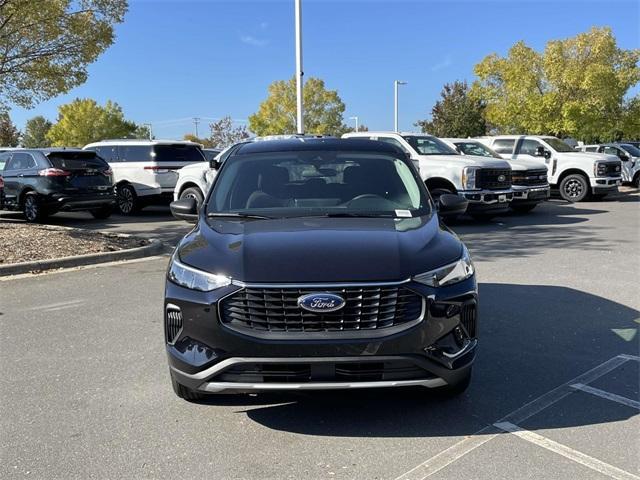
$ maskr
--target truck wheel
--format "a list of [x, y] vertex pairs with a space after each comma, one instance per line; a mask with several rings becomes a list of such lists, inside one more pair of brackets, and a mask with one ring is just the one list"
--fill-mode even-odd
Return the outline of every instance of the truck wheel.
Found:
[[90, 211], [90, 212], [95, 219], [106, 219], [110, 217], [112, 215], [113, 211], [113, 207], [101, 207], [103, 208], [94, 209]]
[[195, 187], [191, 187], [186, 189], [181, 193], [179, 198], [180, 200], [188, 198], [192, 198], [196, 201], [198, 212], [204, 201], [204, 197], [202, 193], [199, 188]]
[[435, 188], [432, 190], [430, 189], [429, 191], [435, 203], [436, 202], [437, 202], [440, 196], [444, 194], [454, 194], [456, 193], [446, 188], [440, 187], [439, 188]]
[[136, 195], [135, 190], [131, 185], [125, 184], [116, 186], [117, 205], [119, 210], [122, 215], [131, 215], [140, 210], [140, 203]]
[[633, 177], [632, 184], [635, 188], [640, 188], [640, 172]]
[[579, 174], [570, 174], [563, 179], [560, 184], [559, 189], [560, 196], [565, 200], [573, 203], [583, 201], [589, 193], [589, 186], [587, 178], [583, 175]]
[[173, 389], [175, 394], [180, 398], [189, 401], [198, 401], [204, 399], [206, 395], [188, 388], [181, 384], [176, 381], [171, 374], [171, 380]]
[[30, 192], [25, 195], [23, 206], [23, 213], [26, 220], [30, 223], [35, 223], [43, 221], [47, 216], [38, 196], [35, 192]]
[[510, 207], [513, 211], [520, 213], [527, 213], [533, 210], [537, 205], [537, 204], [533, 203], [535, 204], [531, 204], [517, 205], [511, 204]]

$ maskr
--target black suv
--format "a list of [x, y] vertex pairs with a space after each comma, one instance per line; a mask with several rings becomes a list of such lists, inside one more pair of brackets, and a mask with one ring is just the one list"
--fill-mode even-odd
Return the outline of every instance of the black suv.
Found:
[[53, 149], [34, 149], [14, 150], [0, 154], [0, 166], [5, 165], [0, 174], [3, 179], [4, 187], [2, 208], [9, 210], [23, 211], [26, 220], [30, 222], [42, 221], [46, 216], [59, 211], [90, 211], [95, 218], [106, 218], [110, 216], [115, 206], [115, 195], [113, 189], [110, 166], [94, 152], [74, 149]]
[[299, 139], [245, 143], [236, 148], [223, 164], [199, 213], [192, 198], [171, 203], [173, 215], [198, 224], [181, 240], [168, 266], [164, 308], [165, 340], [174, 392], [180, 397], [194, 401], [211, 392], [234, 391], [369, 388], [376, 387], [423, 386], [449, 393], [461, 393], [469, 383], [476, 345], [477, 289], [473, 265], [464, 244], [440, 222], [439, 215], [459, 215], [466, 209], [467, 201], [455, 195], [442, 195], [435, 206], [417, 172], [403, 152], [391, 144], [355, 139]]

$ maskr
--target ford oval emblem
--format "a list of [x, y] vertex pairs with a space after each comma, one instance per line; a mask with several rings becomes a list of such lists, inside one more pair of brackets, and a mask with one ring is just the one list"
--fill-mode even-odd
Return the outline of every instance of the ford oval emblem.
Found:
[[504, 175], [499, 175], [497, 178], [498, 181], [500, 182], [504, 182], [506, 180], [506, 176]]
[[313, 293], [305, 295], [299, 297], [297, 302], [299, 307], [308, 311], [316, 313], [324, 313], [333, 312], [343, 308], [346, 302], [341, 296], [328, 293]]

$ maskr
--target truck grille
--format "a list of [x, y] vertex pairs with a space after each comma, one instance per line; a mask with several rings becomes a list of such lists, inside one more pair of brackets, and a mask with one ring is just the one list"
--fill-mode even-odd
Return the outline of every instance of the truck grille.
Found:
[[478, 188], [491, 190], [508, 189], [512, 186], [512, 173], [511, 169], [481, 169], [477, 171], [476, 185]]
[[[424, 298], [406, 287], [394, 285], [395, 286], [370, 286], [321, 289], [275, 288], [245, 288], [221, 300], [221, 322], [229, 327], [238, 330], [277, 332], [332, 332], [383, 329], [408, 323], [420, 318]], [[345, 299], [344, 307], [335, 312], [315, 313], [304, 310], [298, 306], [298, 298], [304, 294], [323, 292], [339, 295]]]
[[542, 170], [536, 170], [516, 171], [512, 173], [512, 179], [513, 185], [518, 186], [539, 186], [547, 184], [547, 170], [546, 169]]
[[607, 163], [606, 166], [606, 175], [615, 177], [617, 176], [621, 176], [621, 164], [617, 162], [613, 162], [615, 163]]

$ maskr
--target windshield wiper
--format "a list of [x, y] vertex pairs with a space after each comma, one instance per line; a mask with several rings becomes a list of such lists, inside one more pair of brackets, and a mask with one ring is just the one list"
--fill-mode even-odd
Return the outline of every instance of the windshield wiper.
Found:
[[327, 213], [316, 216], [331, 218], [349, 217], [372, 218], [393, 218], [393, 215], [389, 214], [376, 214], [368, 213], [346, 212], [334, 212], [330, 213]]
[[258, 215], [248, 214], [233, 212], [228, 212], [224, 213], [220, 212], [211, 212], [207, 214], [207, 218], [226, 217], [238, 218], [255, 219], [272, 219], [273, 217], [264, 216]]

